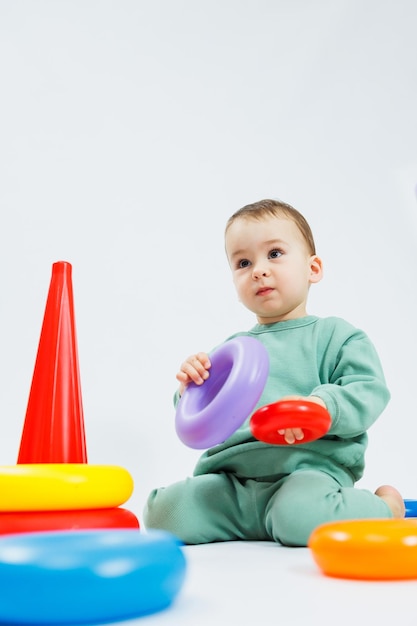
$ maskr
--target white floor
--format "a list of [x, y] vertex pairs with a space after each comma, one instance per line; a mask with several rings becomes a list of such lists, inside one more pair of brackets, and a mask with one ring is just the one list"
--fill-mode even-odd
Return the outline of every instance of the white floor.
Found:
[[334, 579], [322, 575], [312, 559], [309, 548], [286, 548], [273, 543], [249, 542], [231, 542], [183, 547], [188, 563], [188, 574], [184, 585], [174, 604], [167, 610], [140, 619], [121, 622], [126, 626], [137, 625], [148, 626], [235, 626], [257, 625], [262, 626], [346, 626], [384, 623], [405, 626], [415, 626], [417, 622], [416, 611], [417, 581], [377, 582]]

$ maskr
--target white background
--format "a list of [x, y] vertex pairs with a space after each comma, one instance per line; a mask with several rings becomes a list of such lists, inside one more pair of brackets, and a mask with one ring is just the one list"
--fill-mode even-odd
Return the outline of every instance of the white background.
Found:
[[72, 264], [78, 344], [89, 462], [122, 465], [135, 477], [135, 493], [127, 505], [140, 516], [149, 490], [189, 475], [200, 452], [186, 448], [175, 436], [172, 397], [177, 385], [175, 375], [182, 360], [193, 351], [211, 349], [233, 332], [250, 328], [255, 321], [236, 299], [223, 249], [223, 229], [229, 215], [245, 204], [271, 196], [293, 204], [310, 220], [325, 267], [325, 279], [311, 290], [309, 314], [338, 315], [366, 330], [379, 351], [393, 399], [371, 432], [366, 472], [361, 484], [373, 490], [381, 483], [393, 483], [409, 498], [417, 498], [415, 441], [417, 436], [415, 391], [417, 334], [415, 316], [417, 217], [417, 84], [416, 3], [412, 0], [0, 0], [0, 430], [0, 463], [13, 465], [16, 461], [53, 262], [64, 259]]

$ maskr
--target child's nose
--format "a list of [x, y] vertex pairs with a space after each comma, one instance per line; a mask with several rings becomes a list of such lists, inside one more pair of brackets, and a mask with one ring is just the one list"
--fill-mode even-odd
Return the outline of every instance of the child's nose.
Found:
[[252, 274], [254, 279], [257, 279], [263, 276], [265, 276], [264, 277], [268, 275], [268, 269], [262, 264], [257, 264], [255, 265], [254, 265]]

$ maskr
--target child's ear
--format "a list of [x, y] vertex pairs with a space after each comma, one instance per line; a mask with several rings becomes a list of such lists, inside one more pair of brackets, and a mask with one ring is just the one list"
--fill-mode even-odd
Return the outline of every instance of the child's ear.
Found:
[[323, 275], [323, 264], [321, 259], [316, 255], [315, 255], [310, 258], [310, 283], [318, 283], [322, 279]]

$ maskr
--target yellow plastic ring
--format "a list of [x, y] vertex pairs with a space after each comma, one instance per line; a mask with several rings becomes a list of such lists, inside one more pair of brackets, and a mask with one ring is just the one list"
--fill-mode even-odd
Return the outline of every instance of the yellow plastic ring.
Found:
[[130, 497], [133, 491], [133, 479], [127, 470], [119, 466], [79, 464], [19, 464], [12, 466], [0, 466], [0, 511], [6, 512], [89, 509], [117, 507], [125, 503]]
[[417, 579], [417, 520], [409, 519], [370, 519], [335, 522], [324, 524], [316, 528], [311, 535], [308, 544], [316, 563], [324, 574], [333, 577], [355, 579], [380, 580]]

